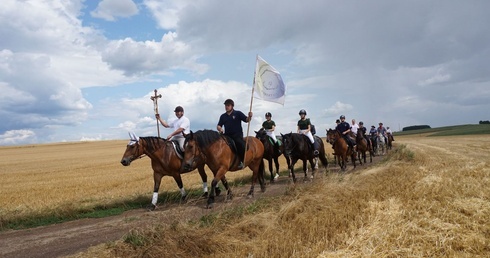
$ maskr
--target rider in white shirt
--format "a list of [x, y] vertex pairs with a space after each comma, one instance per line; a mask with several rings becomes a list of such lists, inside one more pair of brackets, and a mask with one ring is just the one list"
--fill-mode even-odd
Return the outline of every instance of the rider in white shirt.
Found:
[[169, 128], [171, 127], [175, 130], [170, 134], [168, 135], [166, 139], [169, 140], [175, 140], [179, 142], [179, 145], [182, 151], [184, 150], [184, 145], [185, 139], [184, 134], [189, 134], [190, 132], [190, 120], [186, 117], [184, 115], [184, 110], [181, 106], [177, 106], [174, 111], [177, 118], [170, 121], [168, 123], [161, 119], [160, 115], [158, 114], [155, 115], [156, 117], [164, 127]]
[[350, 129], [352, 133], [353, 133], [356, 137], [357, 133], [359, 127], [357, 123], [356, 125], [356, 120], [354, 119], [352, 119], [352, 124]]

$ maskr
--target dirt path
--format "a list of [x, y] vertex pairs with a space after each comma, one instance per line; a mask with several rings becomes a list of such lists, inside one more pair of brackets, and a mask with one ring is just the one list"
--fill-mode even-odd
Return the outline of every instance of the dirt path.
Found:
[[[267, 182], [267, 190], [263, 193], [259, 191], [260, 187], [256, 187], [254, 198], [246, 198], [250, 185], [232, 188], [234, 198], [225, 202], [224, 193], [216, 198], [216, 206], [212, 209], [205, 209], [206, 199], [192, 199], [182, 204], [161, 204], [156, 211], [148, 212], [143, 209], [131, 210], [119, 215], [103, 218], [77, 220], [63, 223], [22, 230], [13, 230], [0, 233], [0, 257], [8, 258], [13, 257], [57, 257], [75, 254], [92, 246], [113, 241], [120, 239], [132, 229], [143, 228], [159, 223], [173, 223], [177, 221], [187, 221], [197, 219], [205, 215], [231, 207], [251, 203], [261, 198], [281, 195], [285, 193], [286, 187], [291, 181], [287, 176], [281, 176], [274, 185]], [[378, 162], [383, 157], [373, 157], [373, 163], [368, 163], [357, 167], [356, 172], [364, 170]], [[295, 167], [295, 172], [298, 178], [298, 182], [303, 182], [303, 173], [298, 162]], [[329, 165], [329, 171], [334, 173], [338, 172], [338, 166]], [[352, 171], [352, 166], [349, 162], [347, 173]]]

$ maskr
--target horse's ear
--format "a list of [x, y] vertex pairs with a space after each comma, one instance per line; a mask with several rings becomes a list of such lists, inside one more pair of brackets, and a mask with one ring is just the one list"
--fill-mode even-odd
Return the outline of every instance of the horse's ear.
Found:
[[190, 134], [189, 139], [192, 140], [193, 140], [193, 132], [191, 129], [189, 136]]
[[128, 132], [131, 140], [136, 141], [140, 140], [138, 139], [140, 138], [136, 136], [134, 132]]
[[255, 131], [254, 129], [254, 131], [257, 135], [258, 131]]

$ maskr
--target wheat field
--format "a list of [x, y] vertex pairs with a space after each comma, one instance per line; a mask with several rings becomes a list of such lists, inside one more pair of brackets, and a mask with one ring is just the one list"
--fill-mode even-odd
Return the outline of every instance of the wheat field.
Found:
[[[153, 188], [153, 172], [148, 157], [133, 161], [129, 167], [121, 166], [120, 161], [126, 148], [127, 141], [102, 141], [98, 142], [79, 142], [5, 147], [0, 147], [0, 227], [6, 221], [10, 221], [18, 218], [60, 213], [69, 210], [91, 209], [91, 208], [142, 196], [147, 197], [150, 204]], [[202, 182], [196, 170], [182, 176], [185, 189], [202, 189]], [[159, 192], [170, 191], [179, 191], [175, 181], [170, 177], [163, 177]], [[250, 170], [246, 169], [240, 172], [227, 174], [229, 180], [251, 174]], [[207, 169], [209, 185], [212, 179], [212, 173]]]
[[[390, 154], [388, 159], [369, 169], [346, 174], [331, 173], [308, 187], [291, 186], [286, 195], [275, 199], [259, 211], [235, 217], [216, 215], [216, 220], [210, 226], [199, 223], [183, 223], [176, 225], [157, 225], [149, 229], [136, 230], [123, 241], [108, 245], [98, 246], [75, 257], [291, 257], [490, 257], [490, 139], [489, 135], [440, 137], [417, 136], [400, 136], [396, 138], [396, 149]], [[139, 245], [127, 240], [132, 236], [142, 240]]]

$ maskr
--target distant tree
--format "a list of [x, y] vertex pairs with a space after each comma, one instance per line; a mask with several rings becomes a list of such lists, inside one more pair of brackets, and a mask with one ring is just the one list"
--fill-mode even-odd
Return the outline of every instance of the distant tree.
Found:
[[480, 119], [479, 124], [490, 124], [490, 121], [489, 120], [483, 121], [481, 121]]
[[424, 129], [428, 129], [432, 128], [428, 125], [414, 125], [412, 126], [405, 127], [401, 130], [404, 131], [417, 130]]

